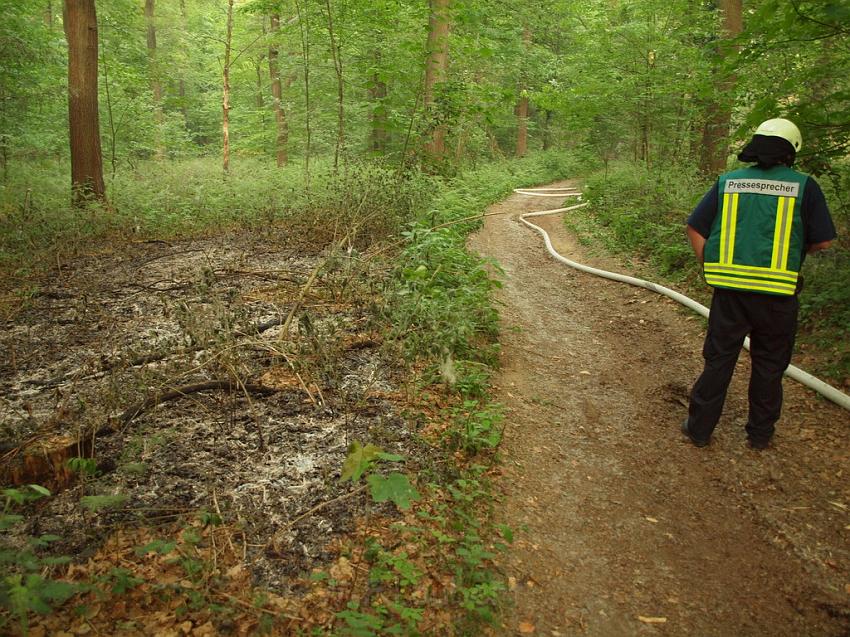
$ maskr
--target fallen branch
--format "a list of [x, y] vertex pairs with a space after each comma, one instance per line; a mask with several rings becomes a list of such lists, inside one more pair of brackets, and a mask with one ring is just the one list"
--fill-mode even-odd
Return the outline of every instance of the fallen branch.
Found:
[[348, 498], [365, 490], [368, 486], [368, 484], [363, 484], [358, 488], [327, 501], [320, 503], [287, 523], [284, 528], [289, 529], [302, 520], [312, 515], [321, 509]]
[[243, 388], [248, 392], [267, 395], [278, 392], [274, 388], [253, 384], [245, 384], [229, 379], [218, 379], [199, 383], [181, 386], [166, 392], [153, 395], [125, 410], [119, 418], [120, 423], [125, 425], [144, 412], [160, 404], [195, 393], [212, 390], [224, 390], [231, 391]]

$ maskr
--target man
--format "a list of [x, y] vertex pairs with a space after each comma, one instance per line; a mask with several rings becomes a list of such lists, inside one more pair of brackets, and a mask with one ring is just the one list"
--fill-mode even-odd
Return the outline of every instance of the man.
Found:
[[799, 129], [788, 119], [771, 119], [762, 123], [737, 159], [754, 165], [722, 175], [687, 219], [688, 238], [699, 262], [703, 264], [706, 282], [714, 288], [708, 330], [703, 349], [705, 367], [691, 392], [688, 418], [682, 423], [682, 431], [698, 448], [707, 445], [720, 417], [729, 384], [745, 337], [750, 334], [752, 369], [749, 386], [749, 410], [746, 432], [750, 448], [767, 448], [782, 410], [782, 377], [791, 359], [797, 325], [798, 303], [797, 294], [802, 287], [801, 267], [806, 254], [826, 249], [837, 235], [822, 191], [814, 178], [791, 169], [803, 142]]

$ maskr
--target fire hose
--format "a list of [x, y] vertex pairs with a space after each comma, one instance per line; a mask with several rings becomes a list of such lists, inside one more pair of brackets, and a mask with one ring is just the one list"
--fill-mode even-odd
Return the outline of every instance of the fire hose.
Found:
[[[522, 214], [520, 218], [522, 223], [540, 233], [543, 237], [548, 251], [555, 259], [576, 270], [615, 281], [647, 289], [672, 299], [706, 318], [709, 316], [709, 308], [676, 291], [649, 281], [588, 266], [569, 259], [558, 253], [553, 247], [548, 233], [542, 228], [529, 221], [528, 218], [572, 211], [590, 205], [586, 203], [579, 203], [571, 206]], [[792, 365], [787, 368], [785, 375], [813, 390], [846, 410], [850, 411], [850, 396], [808, 373]], [[567, 187], [565, 188], [519, 188], [514, 190], [515, 193], [527, 196], [546, 197], [556, 197], [563, 200], [569, 197], [576, 197], [580, 200], [582, 194], [577, 188]], [[748, 336], [744, 342], [744, 348], [749, 351], [750, 341]]]

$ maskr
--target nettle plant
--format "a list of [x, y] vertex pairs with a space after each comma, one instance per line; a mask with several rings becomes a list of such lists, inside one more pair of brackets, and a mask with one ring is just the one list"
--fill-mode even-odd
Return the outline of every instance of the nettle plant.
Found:
[[[52, 578], [54, 567], [66, 564], [72, 559], [68, 556], [40, 557], [37, 551], [60, 539], [54, 535], [42, 535], [37, 537], [26, 536], [24, 546], [15, 545], [6, 537], [0, 536], [0, 566], [5, 572], [0, 581], [0, 604], [19, 624], [21, 631], [26, 634], [29, 628], [30, 613], [48, 614], [57, 605], [63, 603], [79, 591], [79, 586]], [[8, 488], [1, 491], [5, 500], [2, 514], [0, 514], [0, 530], [4, 535], [24, 520], [24, 515], [15, 512], [32, 502], [51, 495], [49, 490], [39, 485], [31, 484], [18, 488]], [[0, 629], [4, 628], [9, 620], [7, 616], [0, 615]]]

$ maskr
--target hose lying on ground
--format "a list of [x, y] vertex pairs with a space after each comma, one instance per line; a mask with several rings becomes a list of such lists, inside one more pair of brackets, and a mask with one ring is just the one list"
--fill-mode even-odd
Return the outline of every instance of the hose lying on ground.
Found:
[[[577, 270], [608, 279], [644, 288], [668, 297], [707, 318], [710, 310], [703, 305], [676, 291], [642, 279], [594, 268], [568, 259], [559, 254], [553, 247], [548, 233], [542, 228], [530, 222], [526, 218], [554, 214], [571, 211], [588, 205], [588, 203], [581, 203], [568, 207], [522, 214], [519, 219], [527, 226], [539, 232], [543, 237], [548, 251], [557, 260]], [[837, 389], [795, 366], [789, 366], [785, 374], [840, 406], [850, 412], [850, 397]], [[562, 199], [573, 196], [581, 198], [581, 193], [575, 188], [524, 188], [514, 189], [515, 193], [527, 196], [550, 197], [558, 197]], [[749, 338], [745, 338], [744, 347], [749, 350]]]

